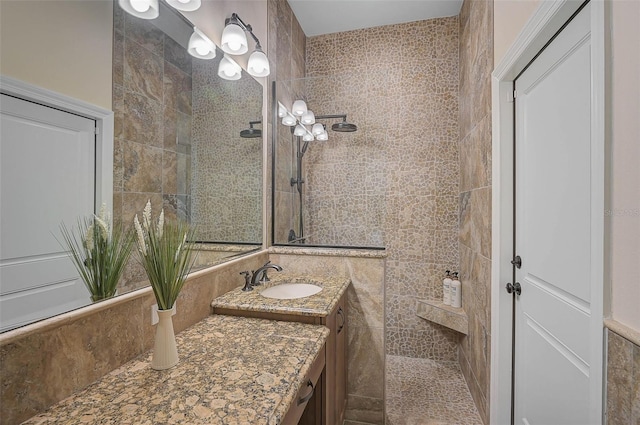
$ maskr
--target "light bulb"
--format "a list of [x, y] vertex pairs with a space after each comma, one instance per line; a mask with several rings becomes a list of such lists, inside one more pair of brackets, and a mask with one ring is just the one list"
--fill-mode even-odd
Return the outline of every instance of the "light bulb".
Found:
[[222, 78], [228, 80], [237, 80], [242, 77], [241, 72], [241, 67], [232, 59], [225, 55], [220, 61], [218, 71], [218, 75]]
[[314, 136], [312, 134], [308, 133], [305, 133], [303, 137], [303, 141], [308, 142], [312, 141], [314, 140]]
[[200, 8], [201, 4], [201, 0], [165, 0], [169, 5], [178, 10], [183, 11], [194, 11]]
[[130, 2], [133, 9], [141, 13], [147, 12], [149, 10], [150, 6], [148, 2], [144, 0], [131, 0]]
[[202, 43], [198, 43], [195, 47], [196, 52], [202, 56], [203, 56], [210, 52], [209, 48], [205, 45]]
[[258, 47], [249, 57], [247, 69], [250, 75], [257, 77], [264, 77], [268, 76], [270, 72], [268, 59], [264, 52]]
[[190, 0], [177, 0], [181, 3], [184, 4], [188, 4]]

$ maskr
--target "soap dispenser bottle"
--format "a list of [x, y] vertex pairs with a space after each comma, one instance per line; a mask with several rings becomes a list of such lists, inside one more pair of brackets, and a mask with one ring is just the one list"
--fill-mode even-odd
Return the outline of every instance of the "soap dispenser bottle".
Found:
[[451, 305], [450, 288], [451, 282], [452, 284], [451, 274], [450, 270], [446, 270], [446, 275], [444, 279], [443, 280], [443, 304], [447, 305]]
[[452, 281], [450, 285], [450, 292], [451, 306], [455, 308], [461, 308], [461, 283], [458, 278], [458, 272], [454, 272], [452, 275], [453, 277]]

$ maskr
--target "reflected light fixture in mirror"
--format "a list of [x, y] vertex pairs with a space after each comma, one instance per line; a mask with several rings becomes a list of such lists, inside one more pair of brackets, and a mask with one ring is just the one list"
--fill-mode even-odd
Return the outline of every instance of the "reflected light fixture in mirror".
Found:
[[198, 29], [194, 26], [194, 31], [189, 40], [188, 45], [188, 53], [193, 56], [197, 58], [204, 59], [211, 59], [215, 58], [216, 54], [216, 47], [214, 43], [203, 33]]
[[167, 3], [174, 8], [181, 11], [194, 11], [198, 9], [201, 5], [201, 0], [166, 0]]
[[225, 54], [221, 60], [219, 64], [218, 72], [218, 76], [226, 80], [239, 80], [241, 77], [241, 68], [233, 59], [229, 57]]
[[156, 19], [159, 15], [159, 9], [158, 0], [117, 0], [120, 7], [128, 13], [139, 18], [146, 19]]

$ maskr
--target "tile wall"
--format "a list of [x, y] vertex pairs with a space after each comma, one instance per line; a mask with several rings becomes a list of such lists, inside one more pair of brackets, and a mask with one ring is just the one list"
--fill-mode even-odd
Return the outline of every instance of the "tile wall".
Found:
[[640, 423], [640, 346], [611, 330], [607, 328], [607, 373], [606, 380], [607, 396], [606, 400], [607, 420], [607, 425], [636, 425]]
[[[287, 272], [324, 276], [340, 276], [349, 277], [353, 283], [347, 291], [348, 314], [348, 348], [347, 410], [345, 414], [346, 424], [384, 424], [384, 418], [384, 268], [385, 260], [383, 251], [372, 251], [363, 256], [354, 250], [350, 253], [345, 250], [335, 251], [310, 248], [272, 248], [269, 258], [273, 263], [281, 265]], [[297, 255], [292, 253], [296, 250], [304, 250], [306, 254]]]
[[[113, 79], [114, 145], [114, 188], [113, 211], [114, 219], [121, 219], [125, 226], [132, 222], [134, 215], [143, 209], [147, 200], [151, 201], [153, 211], [159, 212], [163, 207], [167, 216], [187, 218], [190, 210], [191, 136], [192, 102], [192, 59], [185, 49], [179, 45], [148, 21], [137, 18], [125, 13], [120, 7], [114, 6]], [[136, 260], [130, 262], [124, 274], [119, 291], [123, 293], [146, 285], [144, 272]]]
[[469, 319], [469, 335], [463, 338], [460, 348], [459, 362], [484, 423], [488, 423], [490, 360], [490, 327], [491, 235], [491, 75], [493, 68], [493, 0], [465, 0], [459, 18], [459, 61], [460, 73], [459, 88], [460, 92], [459, 115], [459, 209], [460, 219], [459, 240], [460, 272], [462, 286], [463, 306]]
[[[263, 138], [240, 138], [240, 131], [249, 128], [249, 122], [262, 120], [263, 86], [245, 72], [241, 79], [232, 81], [222, 79], [217, 74], [219, 61], [224, 55], [220, 50], [214, 60], [193, 60], [193, 85], [192, 154], [191, 222], [196, 226], [199, 240], [225, 242], [262, 243], [262, 185], [263, 163], [262, 152]], [[263, 129], [263, 124], [254, 124], [255, 129]]]
[[[312, 147], [307, 165], [310, 197], [317, 191], [327, 200], [331, 190], [335, 195], [333, 208], [346, 210], [340, 221], [326, 225], [325, 229], [335, 228], [335, 241], [347, 234], [346, 242], [361, 237], [385, 245], [388, 254], [385, 274], [386, 354], [447, 360], [457, 360], [457, 333], [416, 317], [415, 299], [420, 298], [438, 298], [442, 296], [441, 281], [444, 270], [456, 268], [458, 263], [458, 18], [452, 17], [311, 37], [307, 41], [307, 77], [332, 77], [335, 84], [316, 108], [310, 98], [309, 105], [319, 113], [346, 112], [359, 127], [358, 133], [340, 135], [330, 131], [330, 142]], [[315, 95], [322, 92], [320, 88], [309, 93]], [[310, 216], [322, 213], [311, 209]], [[311, 203], [315, 208], [322, 203]]]

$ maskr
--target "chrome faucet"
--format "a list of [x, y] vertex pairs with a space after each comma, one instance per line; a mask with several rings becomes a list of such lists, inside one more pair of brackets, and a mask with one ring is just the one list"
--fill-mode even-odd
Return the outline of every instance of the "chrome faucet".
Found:
[[251, 286], [256, 286], [268, 281], [269, 281], [267, 274], [267, 269], [273, 269], [279, 272], [282, 271], [282, 267], [276, 264], [272, 264], [269, 260], [265, 265], [254, 271], [251, 279]]

